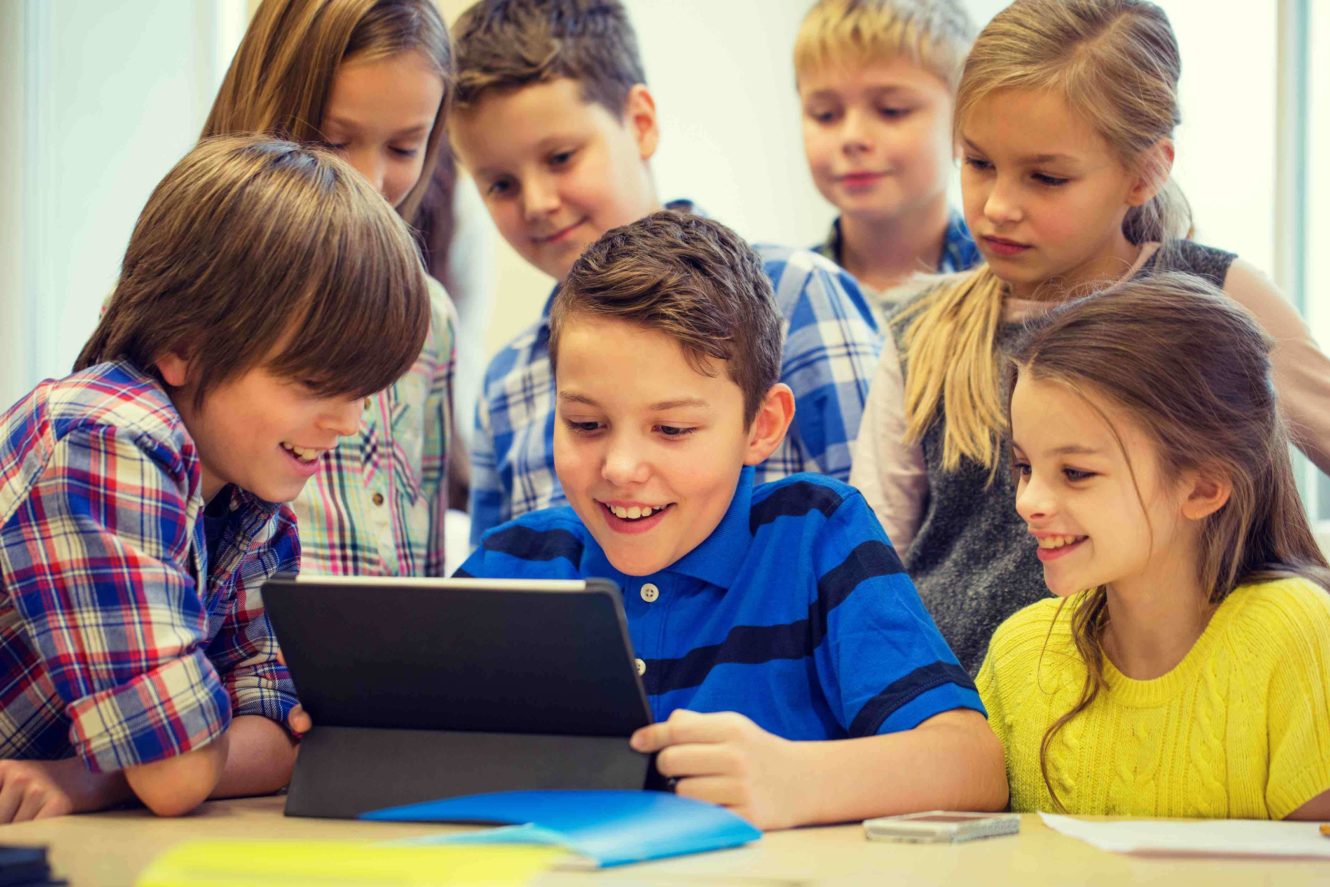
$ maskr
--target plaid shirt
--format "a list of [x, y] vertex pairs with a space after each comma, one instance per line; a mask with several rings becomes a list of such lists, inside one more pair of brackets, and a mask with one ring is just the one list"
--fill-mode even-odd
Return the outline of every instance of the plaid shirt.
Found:
[[78, 754], [94, 772], [108, 772], [189, 752], [220, 736], [236, 715], [262, 715], [282, 724], [297, 699], [285, 668], [276, 663], [277, 646], [257, 592], [268, 575], [298, 567], [299, 547], [291, 511], [234, 489], [214, 565], [207, 562], [198, 453], [177, 411], [159, 384], [126, 362], [102, 364], [58, 381], [45, 381], [0, 416], [0, 656], [4, 664], [0, 698], [0, 759], [59, 759]]
[[[855, 281], [843, 270], [808, 251], [757, 244], [756, 250], [770, 279], [780, 311], [785, 320], [781, 380], [792, 388], [796, 403], [795, 419], [784, 442], [755, 472], [758, 484], [807, 470], [847, 481], [854, 441], [881, 345], [874, 316]], [[567, 502], [554, 471], [553, 447], [555, 387], [548, 353], [550, 296], [538, 322], [499, 352], [489, 365], [478, 407], [471, 470], [471, 541], [474, 548], [484, 531], [533, 510]]]
[[359, 436], [344, 439], [325, 459], [323, 470], [310, 481], [293, 504], [299, 525], [303, 568], [309, 573], [353, 575], [444, 576], [444, 530], [447, 507], [446, 459], [451, 419], [451, 401], [455, 358], [454, 313], [450, 300], [440, 284], [430, 278], [431, 324], [421, 355], [408, 372], [390, 387], [367, 399]]

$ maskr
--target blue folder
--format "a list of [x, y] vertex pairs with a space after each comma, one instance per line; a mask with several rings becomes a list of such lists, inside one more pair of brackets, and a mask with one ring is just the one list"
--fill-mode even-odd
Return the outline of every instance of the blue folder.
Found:
[[762, 832], [725, 808], [663, 792], [603, 790], [542, 790], [501, 792], [464, 796], [377, 810], [361, 814], [362, 819], [385, 821], [435, 822], [477, 822], [513, 825], [507, 828], [445, 835], [429, 839], [430, 843], [532, 843], [560, 845], [603, 866], [609, 866], [738, 846], [760, 839]]

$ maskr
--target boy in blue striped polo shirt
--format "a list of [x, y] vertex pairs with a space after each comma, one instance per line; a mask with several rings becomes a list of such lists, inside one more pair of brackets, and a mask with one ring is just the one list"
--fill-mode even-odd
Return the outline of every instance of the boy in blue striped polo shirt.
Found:
[[[471, 173], [500, 232], [523, 259], [560, 282], [580, 253], [606, 231], [662, 209], [649, 166], [660, 135], [655, 104], [647, 85], [634, 31], [619, 0], [481, 0], [463, 14], [454, 28], [459, 80], [448, 128], [458, 157]], [[798, 471], [813, 471], [848, 481], [851, 451], [881, 344], [872, 310], [849, 274], [808, 250], [759, 245], [758, 252], [788, 328], [779, 376], [792, 390], [799, 409], [791, 431], [755, 470], [760, 481], [773, 480]], [[473, 545], [483, 531], [532, 510], [567, 502], [553, 465], [554, 393], [549, 354], [550, 302], [537, 319], [495, 356], [487, 369], [478, 406], [472, 451], [470, 507]]]
[[876, 518], [855, 489], [822, 475], [800, 474], [754, 486], [754, 469], [780, 444], [795, 413], [791, 390], [779, 381], [781, 318], [758, 256], [727, 228], [694, 215], [662, 211], [603, 235], [574, 265], [551, 306], [550, 352], [556, 375], [555, 466], [571, 506], [537, 510], [488, 532], [457, 575], [497, 578], [611, 578], [623, 588], [630, 632], [656, 723], [638, 731], [630, 742], [641, 752], [657, 752], [660, 773], [678, 779], [677, 792], [728, 806], [765, 829], [936, 808], [1001, 809], [1007, 800], [1002, 750], [988, 726], [974, 686], [937, 631]]

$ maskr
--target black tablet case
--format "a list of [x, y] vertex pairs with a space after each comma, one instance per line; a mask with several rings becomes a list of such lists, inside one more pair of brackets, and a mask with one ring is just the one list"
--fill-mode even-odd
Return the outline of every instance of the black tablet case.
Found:
[[652, 719], [635, 667], [619, 590], [606, 580], [577, 583], [500, 583], [468, 580], [302, 579], [281, 575], [263, 585], [264, 602], [302, 702], [316, 726], [303, 738], [286, 803], [285, 815], [343, 818], [378, 808], [479, 792], [553, 788], [643, 788], [648, 772], [648, 757], [630, 749], [626, 737]]

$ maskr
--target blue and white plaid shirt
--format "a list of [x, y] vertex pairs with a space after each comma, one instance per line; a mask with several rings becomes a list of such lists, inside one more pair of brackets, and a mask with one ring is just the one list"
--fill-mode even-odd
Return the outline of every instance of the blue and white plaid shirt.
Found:
[[[757, 483], [769, 482], [797, 472], [813, 472], [848, 480], [851, 452], [882, 343], [873, 313], [854, 279], [835, 264], [807, 250], [755, 244], [785, 322], [781, 380], [792, 388], [796, 403], [795, 419], [783, 444], [756, 470]], [[533, 510], [567, 503], [554, 469], [555, 385], [549, 359], [549, 315], [552, 293], [538, 322], [505, 346], [489, 364], [478, 406], [471, 469], [471, 544], [475, 547], [484, 531]]]

